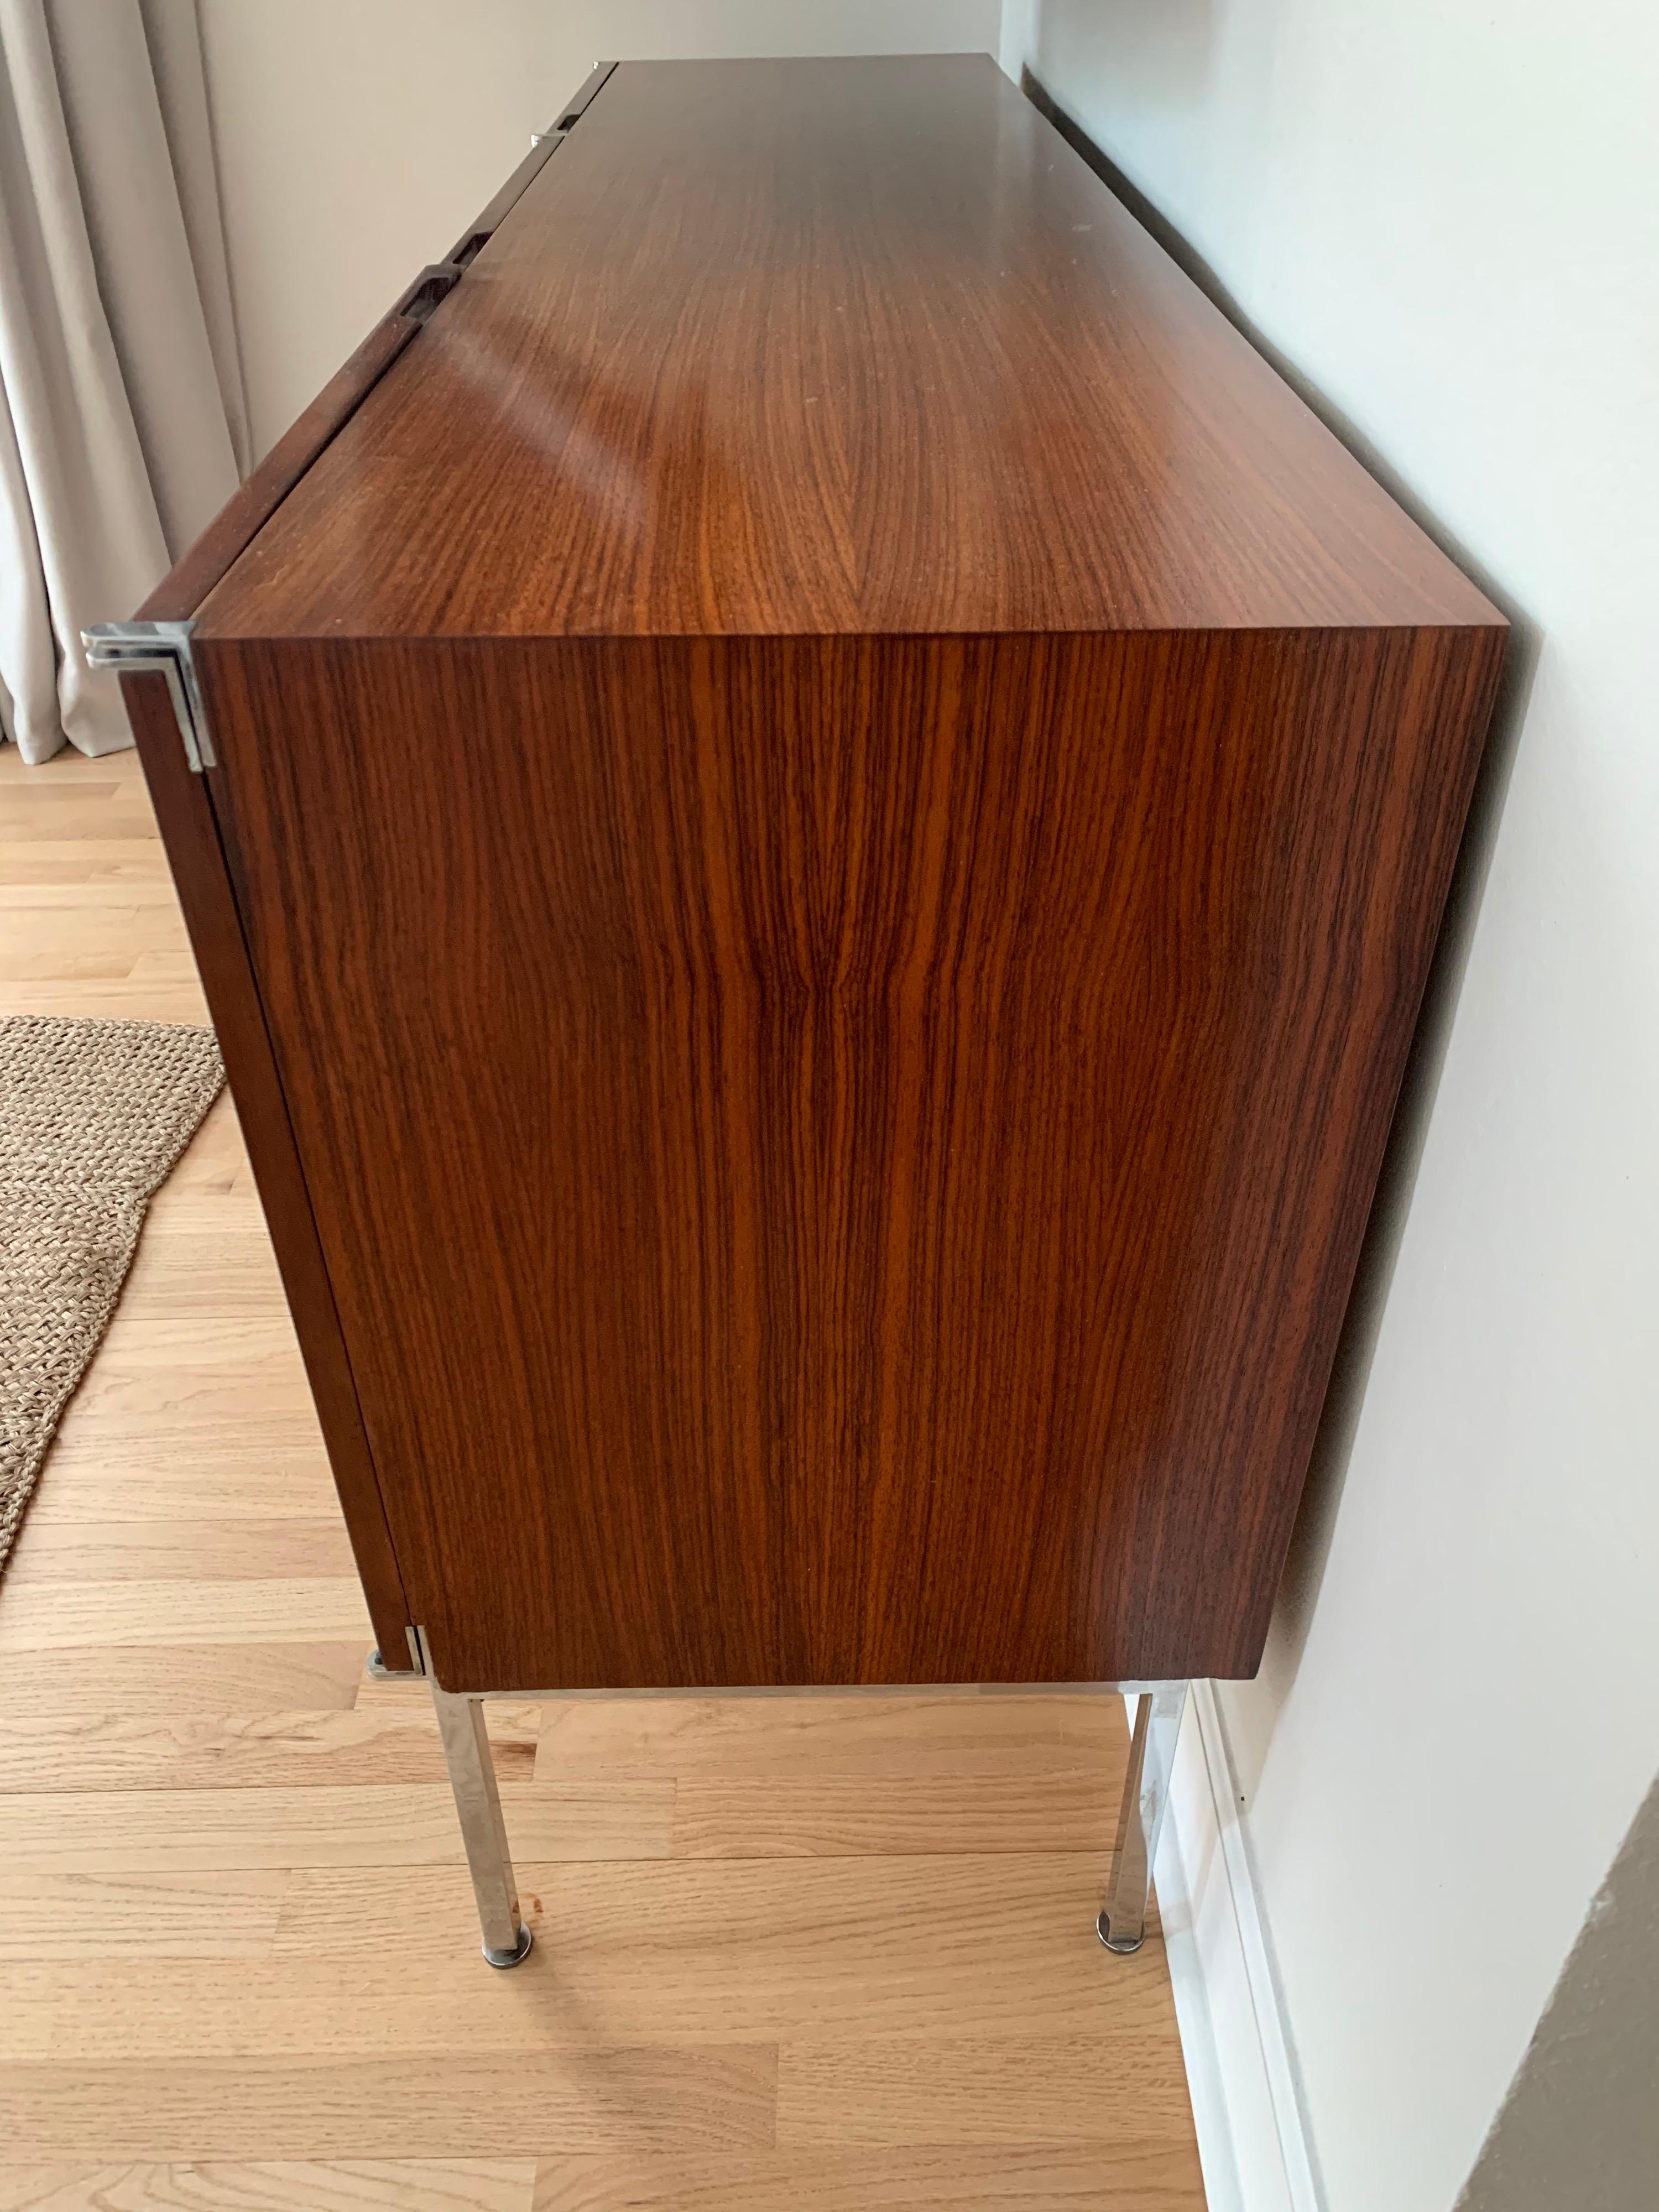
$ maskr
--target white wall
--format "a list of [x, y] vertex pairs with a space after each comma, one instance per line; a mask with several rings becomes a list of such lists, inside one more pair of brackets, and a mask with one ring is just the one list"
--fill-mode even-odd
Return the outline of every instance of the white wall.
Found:
[[1244, 315], [1447, 531], [1538, 645], [1530, 696], [1510, 701], [1489, 810], [1490, 873], [1468, 876], [1462, 978], [1449, 971], [1445, 1051], [1418, 1073], [1413, 1125], [1369, 1270], [1376, 1332], [1350, 1340], [1347, 1439], [1332, 1425], [1263, 1680], [1224, 1692], [1264, 1904], [1331, 2212], [1446, 2212], [1458, 2194], [1575, 1936], [1659, 1760], [1659, 15], [1648, 0], [1009, 0], [1004, 66], [1022, 61], [1200, 254]]
[[598, 58], [995, 50], [1000, 0], [198, 0], [226, 218], [228, 246], [256, 451], [266, 450], [421, 267], [446, 252]]

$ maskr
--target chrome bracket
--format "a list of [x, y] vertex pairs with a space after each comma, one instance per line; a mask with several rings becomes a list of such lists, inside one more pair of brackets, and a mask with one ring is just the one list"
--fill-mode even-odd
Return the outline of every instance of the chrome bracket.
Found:
[[93, 625], [81, 633], [88, 665], [123, 672], [150, 671], [165, 675], [190, 769], [198, 775], [217, 765], [194, 666], [191, 643], [193, 619]]
[[413, 1626], [406, 1626], [405, 1633], [412, 1663], [409, 1668], [392, 1667], [385, 1662], [378, 1647], [370, 1652], [367, 1663], [367, 1670], [372, 1680], [392, 1681], [426, 1678], [426, 1670], [420, 1633]]

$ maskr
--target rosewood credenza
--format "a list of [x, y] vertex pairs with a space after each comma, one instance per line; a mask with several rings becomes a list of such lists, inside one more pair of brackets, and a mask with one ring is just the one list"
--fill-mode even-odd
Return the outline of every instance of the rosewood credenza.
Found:
[[600, 69], [448, 255], [424, 271], [134, 621], [89, 635], [94, 657], [119, 667], [288, 1289], [386, 1666], [432, 1678], [494, 1963], [526, 1948], [477, 1700], [504, 1692], [969, 1684], [1140, 1686], [1130, 1805], [1103, 1932], [1133, 1947], [1183, 1680], [1256, 1668], [1457, 848], [1504, 644], [1504, 623], [985, 58], [626, 64]]

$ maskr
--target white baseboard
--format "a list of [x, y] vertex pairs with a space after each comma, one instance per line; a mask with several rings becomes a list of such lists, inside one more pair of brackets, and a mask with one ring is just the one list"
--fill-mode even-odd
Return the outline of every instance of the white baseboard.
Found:
[[1210, 2212], [1324, 2212], [1282, 2010], [1263, 1926], [1223, 1720], [1212, 1683], [1194, 1681], [1176, 1756], [1170, 1802], [1156, 1868], [1157, 1888]]

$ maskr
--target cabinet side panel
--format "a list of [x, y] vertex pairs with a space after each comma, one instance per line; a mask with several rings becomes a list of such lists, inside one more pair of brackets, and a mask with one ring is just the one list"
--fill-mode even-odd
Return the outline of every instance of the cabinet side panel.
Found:
[[407, 1665], [405, 1629], [412, 1619], [394, 1555], [329, 1280], [214, 816], [206, 778], [189, 771], [165, 678], [142, 672], [122, 678], [123, 692], [220, 1046], [319, 1416], [376, 1638], [391, 1666]]
[[1482, 631], [1352, 631], [997, 639], [234, 642], [200, 647], [243, 912], [393, 1529], [445, 1682], [467, 1687], [1043, 1680], [1249, 1672], [1258, 1655], [1469, 788], [1497, 638]]
[[[1187, 846], [1188, 885], [1176, 932], [1188, 939], [1196, 916], [1230, 917], [1212, 941], [1224, 956], [1208, 980], [1231, 1042], [1207, 1071], [1194, 1063], [1182, 1141], [1203, 1174], [1192, 1203], [1202, 1229], [1157, 1354], [1168, 1431], [1136, 1492], [1137, 1538], [1102, 1550], [1109, 1613], [1146, 1674], [1252, 1675], [1260, 1663], [1489, 726], [1508, 634], [1493, 627], [1238, 640], [1253, 670], [1229, 710], [1212, 787], [1197, 796], [1209, 773], [1197, 755], [1194, 793], [1215, 825]], [[1209, 1614], [1202, 1626], [1159, 1595], [1178, 1582]], [[1142, 1563], [1154, 1553], [1168, 1566], [1148, 1575]]]

